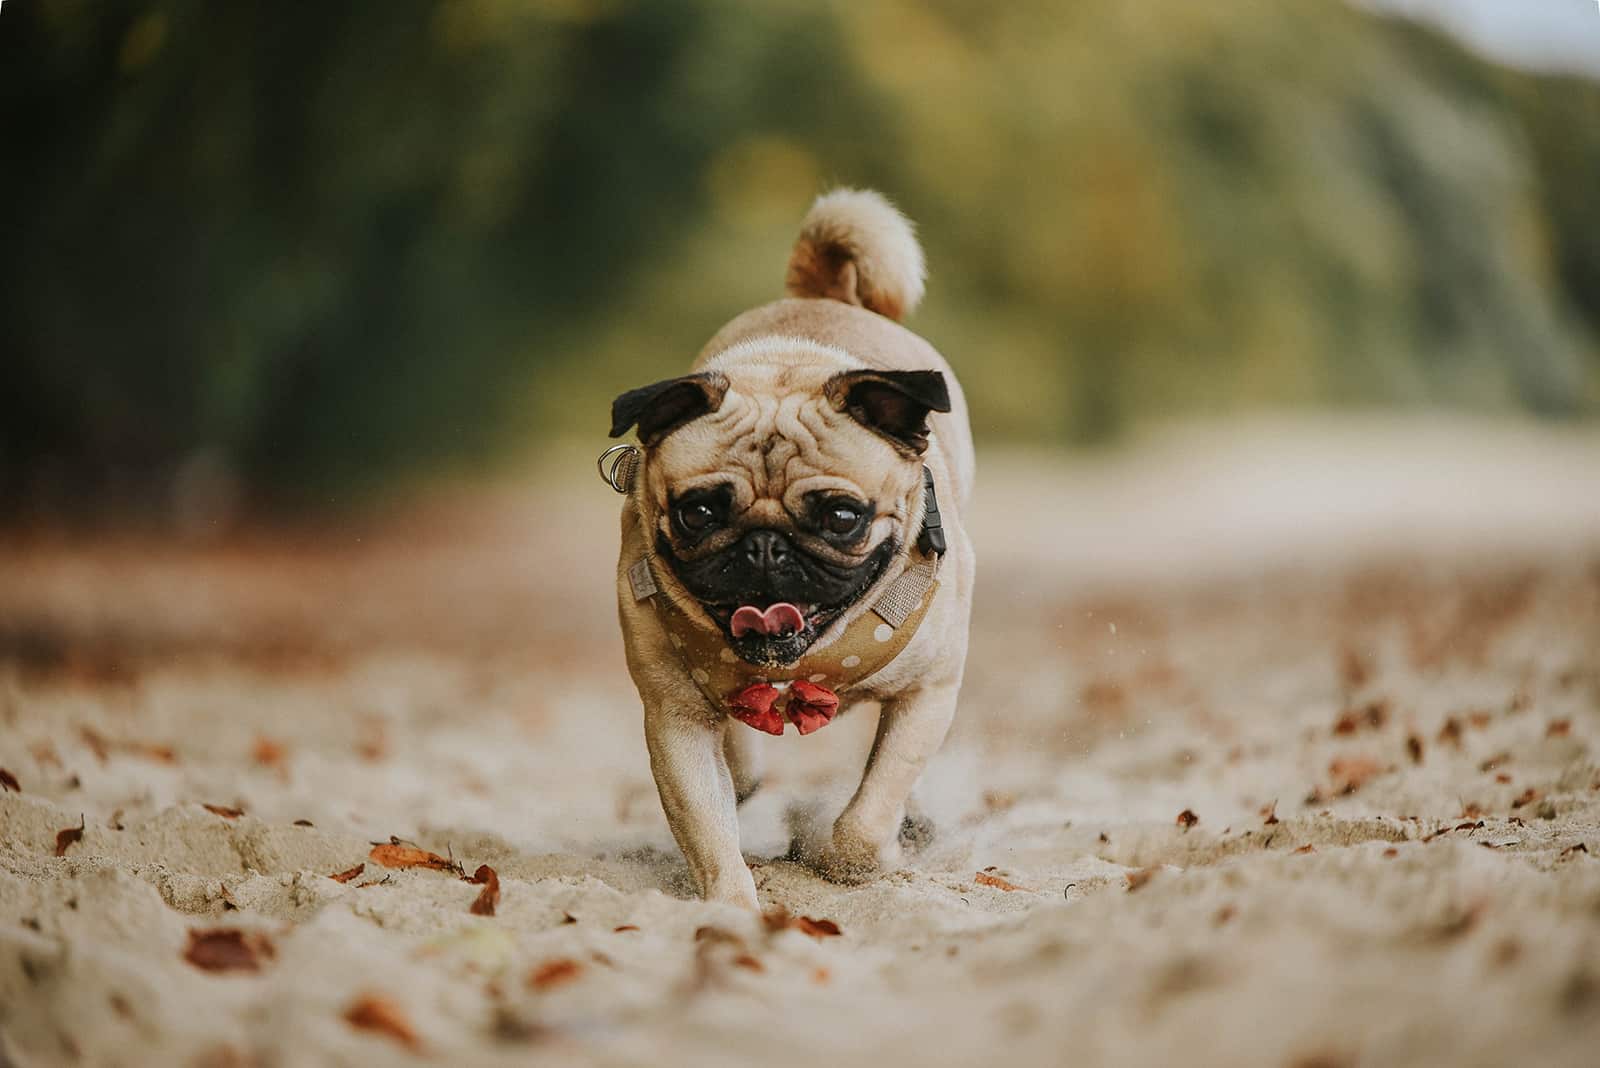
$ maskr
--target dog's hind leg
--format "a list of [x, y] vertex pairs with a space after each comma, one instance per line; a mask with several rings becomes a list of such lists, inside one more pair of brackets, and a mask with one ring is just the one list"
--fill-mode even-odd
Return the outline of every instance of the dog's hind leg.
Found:
[[724, 755], [732, 777], [737, 803], [742, 804], [760, 788], [762, 781], [765, 761], [761, 738], [758, 732], [736, 722], [728, 722], [723, 741]]

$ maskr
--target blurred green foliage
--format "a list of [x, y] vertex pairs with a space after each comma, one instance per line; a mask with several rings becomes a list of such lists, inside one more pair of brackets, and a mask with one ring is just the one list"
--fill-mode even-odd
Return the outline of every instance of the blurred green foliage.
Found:
[[835, 181], [883, 188], [920, 223], [931, 265], [930, 297], [913, 325], [947, 353], [964, 377], [981, 437], [1066, 443], [1106, 440], [1134, 421], [1268, 404], [1445, 404], [1566, 415], [1593, 412], [1600, 395], [1600, 86], [1497, 69], [1422, 28], [1378, 19], [1331, 0], [857, 3], [394, 0], [305, 5], [187, 1], [10, 0], [0, 15], [0, 105], [7, 155], [1, 179], [0, 503], [41, 497], [139, 507], [200, 461], [266, 500], [305, 502], [438, 464], [475, 464], [555, 433], [601, 433], [613, 393], [678, 371], [722, 320], [780, 292], [786, 250], [809, 197]]

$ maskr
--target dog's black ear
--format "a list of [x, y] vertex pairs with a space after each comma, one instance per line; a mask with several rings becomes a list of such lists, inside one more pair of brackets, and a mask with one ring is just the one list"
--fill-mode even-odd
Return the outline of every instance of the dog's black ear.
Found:
[[625, 392], [613, 401], [610, 437], [619, 437], [637, 423], [640, 441], [646, 445], [653, 445], [673, 429], [719, 408], [728, 389], [727, 377], [718, 372], [709, 372], [666, 380]]
[[931, 412], [950, 412], [951, 404], [945, 377], [938, 371], [891, 371], [863, 370], [840, 373], [829, 380], [825, 388], [827, 398], [833, 407], [919, 456], [928, 446], [927, 416]]

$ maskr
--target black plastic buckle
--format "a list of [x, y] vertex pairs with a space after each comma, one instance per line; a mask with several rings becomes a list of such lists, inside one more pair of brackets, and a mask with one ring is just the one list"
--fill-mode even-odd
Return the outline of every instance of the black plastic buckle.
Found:
[[947, 544], [943, 530], [932, 472], [924, 465], [923, 478], [925, 501], [925, 512], [923, 524], [917, 543], [919, 548], [924, 554], [942, 556], [947, 552]]

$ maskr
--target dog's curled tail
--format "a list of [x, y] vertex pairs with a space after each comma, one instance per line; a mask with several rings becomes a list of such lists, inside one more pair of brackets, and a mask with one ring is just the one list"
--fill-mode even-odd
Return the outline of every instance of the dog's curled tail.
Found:
[[924, 293], [925, 264], [911, 223], [881, 193], [843, 188], [825, 193], [816, 200], [806, 216], [788, 264], [786, 287], [792, 296], [832, 299], [860, 306], [899, 322], [914, 309]]

